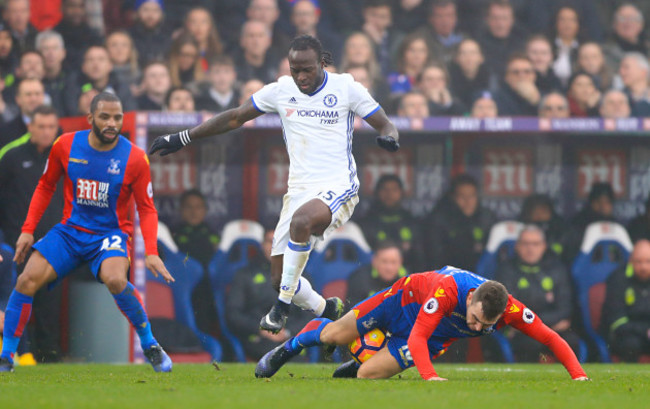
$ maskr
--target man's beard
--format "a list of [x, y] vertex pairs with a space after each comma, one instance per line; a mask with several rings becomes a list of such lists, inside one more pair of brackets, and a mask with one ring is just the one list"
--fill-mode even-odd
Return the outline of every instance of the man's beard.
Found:
[[107, 138], [96, 125], [94, 121], [92, 123], [92, 128], [93, 132], [96, 136], [102, 145], [109, 145], [113, 143], [119, 136], [121, 132], [121, 127], [120, 129], [116, 129], [116, 134], [114, 138]]

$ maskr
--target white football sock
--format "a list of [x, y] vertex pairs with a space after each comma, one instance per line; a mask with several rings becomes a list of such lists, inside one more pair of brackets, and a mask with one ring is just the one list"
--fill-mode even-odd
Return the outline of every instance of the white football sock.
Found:
[[326, 300], [321, 295], [314, 291], [311, 285], [307, 279], [303, 277], [300, 277], [298, 288], [294, 295], [293, 300], [294, 304], [301, 308], [301, 309], [313, 312], [317, 316], [321, 316], [324, 311], [326, 304]]
[[309, 242], [305, 243], [296, 243], [290, 240], [283, 256], [283, 268], [280, 286], [279, 300], [288, 304], [290, 304], [297, 289], [299, 280], [301, 276], [309, 257], [311, 246]]

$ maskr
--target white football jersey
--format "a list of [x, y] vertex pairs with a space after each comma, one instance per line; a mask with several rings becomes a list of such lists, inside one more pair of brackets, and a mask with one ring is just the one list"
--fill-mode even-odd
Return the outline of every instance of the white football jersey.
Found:
[[283, 76], [276, 82], [267, 85], [252, 96], [252, 102], [256, 109], [265, 113], [278, 113], [281, 119], [284, 137], [290, 159], [290, 166], [288, 182], [289, 189], [294, 187], [343, 185], [358, 186], [356, 164], [352, 154], [353, 127], [355, 114], [365, 119], [377, 111], [380, 107], [361, 83], [355, 82], [350, 74], [325, 73], [324, 81], [314, 92], [308, 95], [301, 92], [290, 76]]

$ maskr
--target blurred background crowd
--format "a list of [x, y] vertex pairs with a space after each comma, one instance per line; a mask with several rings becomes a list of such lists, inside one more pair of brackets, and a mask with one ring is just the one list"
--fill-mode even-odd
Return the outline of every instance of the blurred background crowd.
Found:
[[[535, 116], [547, 118], [589, 117], [618, 118], [650, 116], [650, 34], [644, 18], [650, 10], [650, 1], [588, 0], [154, 0], [4, 0], [0, 28], [0, 228], [7, 253], [18, 236], [31, 197], [59, 127], [58, 118], [86, 115], [91, 99], [102, 90], [118, 94], [126, 110], [185, 112], [219, 112], [237, 106], [266, 84], [290, 73], [286, 56], [290, 40], [301, 33], [316, 36], [335, 59], [328, 70], [349, 73], [365, 86], [390, 115], [417, 118], [436, 116]], [[371, 261], [350, 274], [340, 294], [352, 305], [407, 274], [451, 265], [475, 271], [497, 217], [481, 203], [479, 183], [469, 175], [457, 175], [446, 194], [425, 217], [415, 217], [402, 205], [404, 186], [398, 175], [386, 174], [376, 182], [374, 199], [368, 210], [353, 216], [372, 252]], [[498, 263], [493, 275], [577, 349], [584, 334], [571, 271], [588, 225], [601, 221], [614, 222], [613, 205], [616, 198], [610, 184], [595, 183], [582, 210], [567, 221], [558, 214], [550, 197], [534, 194], [525, 200], [518, 220], [524, 225], [511, 252]], [[189, 190], [180, 199], [180, 222], [170, 227], [177, 250], [197, 260], [206, 271], [193, 293], [193, 307], [199, 329], [220, 339], [227, 325], [245, 346], [247, 358], [255, 359], [305, 322], [291, 317], [296, 327], [277, 335], [259, 332], [257, 322], [276, 297], [270, 286], [267, 255], [271, 235], [268, 230], [258, 258], [236, 274], [229, 288], [225, 316], [217, 315], [207, 271], [222, 238], [206, 220], [207, 204], [200, 190]], [[611, 275], [600, 333], [623, 360], [636, 360], [650, 349], [650, 199], [643, 213], [626, 225], [633, 245], [629, 263]], [[31, 337], [33, 350], [40, 361], [58, 361], [62, 357], [58, 316], [61, 292], [40, 293], [34, 308], [36, 325]], [[517, 336], [509, 334], [517, 360], [537, 360], [541, 351]], [[36, 234], [37, 238], [61, 219], [62, 197], [55, 197]], [[2, 291], [11, 286], [10, 263], [1, 263]], [[493, 357], [489, 344], [485, 346], [486, 357]]]

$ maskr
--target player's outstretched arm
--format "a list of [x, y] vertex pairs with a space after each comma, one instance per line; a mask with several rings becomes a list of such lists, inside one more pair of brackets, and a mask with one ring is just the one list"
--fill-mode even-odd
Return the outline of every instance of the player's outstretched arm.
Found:
[[400, 146], [399, 143], [399, 134], [397, 129], [387, 116], [383, 108], [379, 108], [375, 113], [365, 119], [367, 123], [371, 125], [374, 129], [378, 131], [380, 135], [376, 140], [378, 145], [387, 151], [394, 152], [398, 150]]
[[165, 280], [168, 283], [174, 282], [175, 280], [166, 268], [163, 262], [158, 255], [147, 255], [145, 259], [145, 264], [146, 268], [150, 270], [156, 278], [160, 274]]
[[218, 114], [201, 124], [189, 130], [185, 130], [178, 133], [160, 136], [155, 139], [149, 150], [149, 155], [159, 151], [161, 156], [170, 154], [179, 150], [194, 140], [220, 134], [239, 128], [246, 122], [263, 114], [264, 113], [255, 108], [250, 99], [238, 107], [223, 112]]

